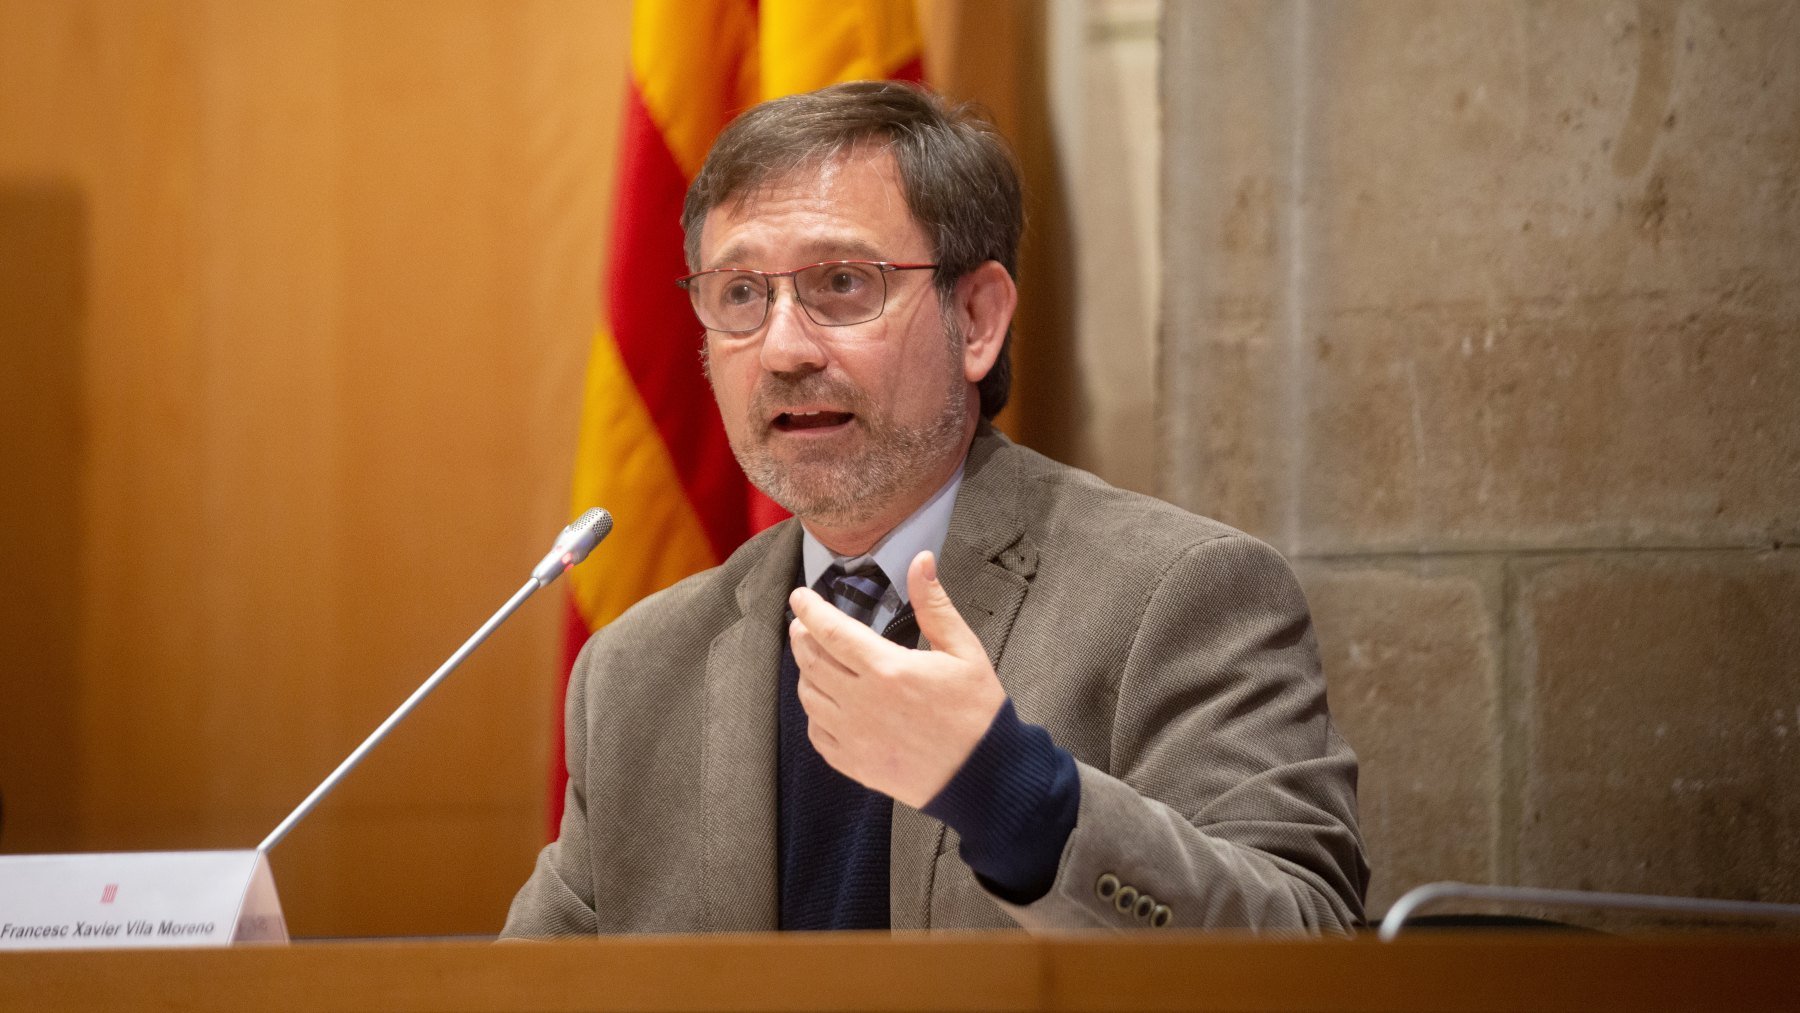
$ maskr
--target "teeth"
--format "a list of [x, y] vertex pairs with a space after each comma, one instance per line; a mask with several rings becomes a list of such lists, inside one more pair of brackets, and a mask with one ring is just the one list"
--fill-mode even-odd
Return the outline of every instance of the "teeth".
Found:
[[836, 416], [844, 415], [848, 413], [828, 409], [802, 411], [798, 410], [781, 412], [775, 417], [775, 421], [802, 422], [821, 418], [827, 415]]

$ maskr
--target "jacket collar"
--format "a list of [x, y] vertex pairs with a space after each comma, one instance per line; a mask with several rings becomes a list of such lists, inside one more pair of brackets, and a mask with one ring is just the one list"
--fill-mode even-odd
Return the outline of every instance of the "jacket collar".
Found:
[[768, 540], [734, 590], [739, 617], [712, 641], [705, 676], [702, 728], [703, 841], [699, 842], [703, 857], [698, 883], [707, 925], [721, 931], [759, 931], [775, 929], [778, 918], [776, 776], [777, 680], [788, 594], [796, 584], [801, 528], [790, 519], [759, 537]]
[[[1023, 472], [1021, 451], [984, 421], [978, 430], [970, 449], [940, 563], [940, 578], [961, 615], [981, 641], [997, 670], [1007, 638], [1035, 573], [1037, 551], [1026, 531], [1029, 479]], [[890, 847], [890, 920], [894, 929], [923, 929], [931, 926], [930, 905], [938, 856], [947, 850], [946, 828], [940, 822], [897, 802], [893, 811]]]

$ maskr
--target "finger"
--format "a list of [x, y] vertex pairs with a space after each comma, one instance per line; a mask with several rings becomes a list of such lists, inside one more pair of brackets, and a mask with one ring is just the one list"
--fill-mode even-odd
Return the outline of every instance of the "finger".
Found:
[[882, 658], [891, 652], [903, 650], [875, 633], [871, 628], [850, 618], [809, 588], [798, 588], [790, 596], [790, 604], [799, 623], [803, 625], [805, 633], [811, 636], [822, 653], [829, 656], [850, 672], [860, 674], [870, 672]]
[[809, 721], [808, 736], [816, 751], [830, 763], [835, 769], [836, 765], [831, 758], [837, 754], [839, 746], [838, 739], [822, 727], [818, 721]]
[[986, 652], [979, 639], [963, 619], [939, 580], [934, 555], [928, 550], [917, 553], [908, 568], [908, 586], [910, 600], [921, 631], [934, 649], [962, 658], [986, 658]]
[[808, 674], [821, 683], [830, 683], [857, 678], [858, 674], [844, 666], [820, 647], [816, 638], [809, 633], [797, 618], [790, 626], [790, 645], [797, 665], [803, 674]]
[[841, 706], [835, 697], [803, 672], [797, 684], [797, 695], [803, 708], [809, 715], [841, 710]]

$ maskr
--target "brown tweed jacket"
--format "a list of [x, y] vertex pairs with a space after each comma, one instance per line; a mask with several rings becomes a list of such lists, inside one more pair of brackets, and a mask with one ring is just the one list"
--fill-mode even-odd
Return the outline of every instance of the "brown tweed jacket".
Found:
[[[988, 895], [957, 855], [957, 836], [929, 817], [896, 802], [892, 819], [890, 897], [893, 928], [1119, 928], [1145, 925], [1160, 904], [1172, 926], [1341, 931], [1360, 919], [1367, 871], [1355, 818], [1356, 759], [1331, 724], [1307, 605], [1288, 567], [1270, 547], [1223, 525], [1114, 487], [1011, 443], [984, 424], [971, 449], [940, 562], [941, 580], [991, 657], [1022, 719], [1043, 726], [1079, 760], [1079, 817], [1049, 895], [1024, 907]], [[560, 838], [545, 848], [508, 914], [505, 936], [768, 930], [777, 923], [776, 682], [786, 597], [798, 574], [800, 528], [789, 520], [752, 539], [723, 564], [649, 598], [590, 639], [575, 666], [567, 702], [569, 787]]]

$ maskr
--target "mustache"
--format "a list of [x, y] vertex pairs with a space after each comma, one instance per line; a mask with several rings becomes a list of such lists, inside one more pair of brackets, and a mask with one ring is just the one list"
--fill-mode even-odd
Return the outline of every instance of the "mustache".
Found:
[[788, 377], [777, 374], [767, 374], [752, 395], [750, 406], [752, 421], [757, 425], [765, 425], [782, 407], [796, 403], [822, 402], [831, 404], [865, 419], [870, 417], [868, 397], [863, 390], [846, 379], [814, 373], [800, 377]]

